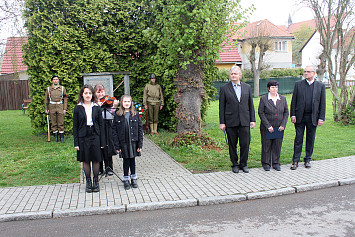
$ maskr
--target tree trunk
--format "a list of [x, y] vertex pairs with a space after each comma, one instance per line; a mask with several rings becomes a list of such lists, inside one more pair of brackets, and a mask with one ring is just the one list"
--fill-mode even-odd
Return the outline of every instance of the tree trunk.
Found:
[[320, 63], [319, 63], [317, 71], [318, 81], [322, 82], [324, 78], [324, 75], [326, 71], [326, 52], [324, 52], [324, 49], [323, 51], [319, 56]]
[[183, 135], [189, 133], [201, 133], [201, 114], [200, 109], [202, 101], [205, 97], [205, 91], [203, 88], [203, 81], [204, 75], [203, 70], [201, 65], [189, 64], [186, 67], [186, 69], [182, 68], [179, 69], [175, 81], [177, 87], [177, 91], [174, 96], [174, 100], [177, 104], [176, 117], [178, 121], [177, 128], [178, 135]]
[[259, 97], [259, 92], [260, 94], [259, 89], [260, 73], [258, 70], [255, 70], [254, 75], [254, 97]]

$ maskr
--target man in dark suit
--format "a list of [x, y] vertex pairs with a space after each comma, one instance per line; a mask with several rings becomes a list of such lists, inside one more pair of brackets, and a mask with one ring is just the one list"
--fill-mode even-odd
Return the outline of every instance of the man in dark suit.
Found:
[[310, 162], [313, 151], [317, 126], [321, 126], [324, 122], [325, 118], [326, 104], [326, 97], [325, 86], [322, 82], [315, 81], [314, 77], [317, 69], [313, 66], [306, 66], [304, 73], [305, 80], [303, 80], [296, 82], [293, 93], [290, 112], [291, 122], [295, 124], [296, 134], [294, 142], [294, 147], [293, 162], [291, 167], [292, 171], [297, 169], [302, 151], [303, 140], [305, 128], [306, 128], [306, 154], [304, 158], [304, 164], [306, 168], [311, 168]]
[[[232, 171], [237, 174], [241, 168], [245, 174], [249, 172], [247, 165], [250, 141], [250, 128], [255, 128], [255, 113], [252, 95], [251, 88], [248, 84], [240, 82], [242, 75], [241, 69], [237, 66], [233, 66], [230, 70], [230, 82], [220, 88], [219, 107], [220, 129], [227, 132], [230, 159], [232, 163]], [[237, 144], [239, 138], [240, 152], [240, 161], [238, 164]]]

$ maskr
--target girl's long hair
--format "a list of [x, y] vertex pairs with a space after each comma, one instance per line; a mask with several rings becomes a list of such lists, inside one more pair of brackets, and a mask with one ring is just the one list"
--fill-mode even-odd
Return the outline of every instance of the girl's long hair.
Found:
[[130, 111], [132, 116], [135, 116], [136, 115], [136, 111], [134, 106], [133, 104], [132, 97], [129, 95], [125, 94], [121, 96], [120, 101], [120, 106], [117, 112], [115, 113], [119, 116], [122, 116], [124, 114], [123, 101], [124, 98], [129, 98], [131, 100]]
[[83, 93], [86, 87], [87, 88], [92, 92], [92, 97], [91, 102], [95, 102], [93, 103], [97, 102], [97, 99], [95, 94], [94, 91], [93, 87], [89, 85], [85, 84], [81, 89], [78, 96], [78, 104], [80, 103], [84, 103]]

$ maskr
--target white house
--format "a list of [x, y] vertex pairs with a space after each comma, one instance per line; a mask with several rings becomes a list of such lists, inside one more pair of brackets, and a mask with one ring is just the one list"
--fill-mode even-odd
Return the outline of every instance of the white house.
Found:
[[[302, 66], [303, 68], [309, 65], [313, 65], [318, 66], [320, 63], [319, 57], [322, 52], [323, 48], [320, 43], [320, 34], [318, 30], [315, 30], [315, 31], [300, 50], [302, 54]], [[349, 71], [347, 75], [347, 80], [355, 80], [355, 71], [354, 64]], [[334, 45], [332, 52], [332, 57], [333, 59], [332, 61], [334, 64], [335, 60], [334, 60], [336, 53], [336, 45]], [[328, 77], [328, 74], [326, 73], [325, 77]], [[339, 75], [337, 75], [337, 79], [339, 79]], [[354, 54], [354, 50], [353, 48], [353, 52]], [[339, 63], [339, 58], [338, 61]]]
[[[251, 67], [250, 61], [247, 59], [250, 53], [251, 47], [248, 40], [260, 36], [269, 38], [270, 42], [272, 45], [271, 49], [266, 52], [264, 58], [264, 64], [270, 66], [270, 69], [279, 68], [292, 68], [292, 41], [295, 37], [282, 28], [275, 25], [268, 20], [256, 21], [258, 22], [249, 23], [237, 34], [232, 38], [238, 42], [237, 48], [240, 55], [242, 59], [242, 69], [250, 69]], [[258, 62], [259, 51], [256, 54], [256, 62]]]

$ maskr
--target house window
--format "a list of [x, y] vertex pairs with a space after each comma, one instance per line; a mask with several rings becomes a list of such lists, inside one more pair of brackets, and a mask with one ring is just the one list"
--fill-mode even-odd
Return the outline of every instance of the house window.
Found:
[[288, 50], [288, 42], [286, 41], [275, 41], [275, 51], [283, 52], [287, 52]]

